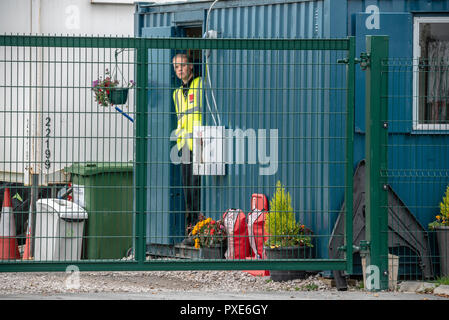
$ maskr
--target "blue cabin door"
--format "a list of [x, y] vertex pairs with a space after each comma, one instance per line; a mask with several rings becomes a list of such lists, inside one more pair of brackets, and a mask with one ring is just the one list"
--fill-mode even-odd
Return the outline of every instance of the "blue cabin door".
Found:
[[[148, 51], [148, 157], [147, 198], [147, 244], [172, 244], [183, 240], [184, 232], [184, 202], [181, 179], [180, 166], [172, 164], [170, 160], [170, 152], [176, 143], [170, 140], [171, 133], [176, 127], [176, 115], [173, 100], [173, 91], [176, 85], [171, 61], [176, 51], [169, 49], [150, 49]], [[180, 36], [181, 29], [174, 27], [153, 27], [142, 29], [142, 37], [149, 38], [166, 38]]]

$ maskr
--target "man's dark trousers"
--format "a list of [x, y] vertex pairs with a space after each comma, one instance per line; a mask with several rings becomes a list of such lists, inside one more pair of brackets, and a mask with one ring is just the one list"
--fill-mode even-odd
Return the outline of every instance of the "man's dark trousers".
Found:
[[193, 175], [193, 166], [192, 161], [193, 157], [191, 152], [186, 143], [182, 150], [182, 161], [181, 166], [182, 176], [182, 180], [184, 188], [185, 205], [186, 217], [185, 221], [186, 223], [186, 227], [193, 227], [198, 221], [200, 210], [201, 182], [201, 176], [197, 175]]

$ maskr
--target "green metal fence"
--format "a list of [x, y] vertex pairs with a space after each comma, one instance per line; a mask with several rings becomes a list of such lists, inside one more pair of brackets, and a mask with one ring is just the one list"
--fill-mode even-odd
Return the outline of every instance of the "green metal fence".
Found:
[[[2, 157], [1, 162], [2, 200], [7, 187], [12, 198], [13, 215], [2, 214], [2, 236], [16, 234], [16, 242], [2, 241], [2, 267], [11, 270], [35, 270], [58, 269], [69, 261], [120, 259], [126, 256], [127, 251], [133, 244], [133, 221], [135, 188], [133, 183], [135, 140], [134, 128], [136, 89], [130, 81], [135, 81], [136, 59], [135, 42], [131, 39], [122, 39], [15, 36], [3, 36], [1, 42], [1, 82], [2, 100], [1, 116], [2, 126], [1, 141]], [[101, 94], [97, 97], [92, 87], [97, 86], [106, 93], [107, 88], [101, 88], [101, 84], [110, 86], [116, 78], [120, 85], [130, 86], [126, 102], [110, 106]], [[11, 249], [14, 245], [18, 246], [22, 260], [17, 260], [17, 253], [12, 254]], [[11, 228], [7, 222], [13, 220], [17, 228]], [[112, 79], [109, 83], [104, 82], [108, 76]]]
[[[4, 223], [1, 271], [62, 271], [74, 263], [81, 270], [180, 270], [200, 269], [273, 270], [342, 270], [352, 274], [352, 207], [343, 204], [353, 202], [353, 133], [355, 52], [354, 39], [293, 40], [253, 39], [157, 39], [25, 36], [0, 36], [0, 88], [2, 95], [0, 118], [5, 125], [1, 130], [1, 167], [2, 195], [8, 187], [13, 199], [13, 214], [2, 213], [2, 219], [15, 217], [15, 235], [10, 234], [9, 224]], [[241, 209], [248, 225], [252, 194], [264, 194], [270, 203], [267, 213], [275, 227], [256, 234], [246, 226], [246, 233], [228, 233], [220, 256], [208, 256], [206, 241], [195, 247], [195, 240], [182, 241], [189, 237], [184, 194], [191, 188], [182, 183], [181, 165], [176, 148], [178, 119], [190, 112], [176, 112], [173, 92], [181, 85], [173, 70], [172, 57], [183, 51], [193, 58], [192, 67], [202, 77], [201, 104], [202, 125], [222, 132], [203, 139], [198, 170], [213, 170], [212, 174], [199, 174], [201, 202], [197, 213], [216, 221], [223, 220], [223, 214], [230, 208]], [[261, 237], [275, 247], [288, 238], [289, 252], [302, 251], [302, 256], [265, 257], [265, 252], [258, 257], [254, 246]], [[273, 199], [278, 181], [291, 196], [291, 209], [276, 209]], [[112, 94], [121, 86], [128, 87], [128, 96], [122, 101], [113, 102]], [[237, 246], [233, 255], [228, 250], [240, 240], [245, 243], [245, 252], [239, 256]], [[20, 258], [9, 250], [16, 242], [20, 252]], [[285, 234], [278, 233], [281, 224], [290, 228]], [[287, 217], [298, 223], [290, 225], [283, 220]], [[186, 89], [188, 102], [195, 99]], [[304, 241], [313, 245], [304, 250]], [[112, 83], [102, 83], [110, 75]], [[335, 230], [336, 220], [341, 229]]]
[[395, 287], [389, 279], [396, 278], [400, 280], [421, 280], [447, 277], [447, 225], [446, 197], [449, 167], [446, 159], [448, 153], [447, 122], [447, 74], [448, 66], [447, 57], [435, 55], [430, 59], [388, 58], [388, 37], [368, 37], [367, 44], [369, 63], [367, 68], [366, 101], [366, 156], [367, 176], [366, 189], [367, 195], [366, 232], [366, 257], [371, 260], [367, 265], [373, 264], [379, 267], [377, 271], [380, 277], [379, 288], [384, 289]]

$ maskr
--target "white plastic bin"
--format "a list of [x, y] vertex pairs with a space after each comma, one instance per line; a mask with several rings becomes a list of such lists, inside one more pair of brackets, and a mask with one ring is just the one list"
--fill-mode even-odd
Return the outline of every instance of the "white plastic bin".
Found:
[[66, 261], [81, 260], [82, 240], [85, 220], [88, 218], [88, 213], [80, 206], [70, 201], [59, 199], [39, 199], [36, 204], [36, 225], [35, 230], [34, 253], [35, 260], [52, 261]]

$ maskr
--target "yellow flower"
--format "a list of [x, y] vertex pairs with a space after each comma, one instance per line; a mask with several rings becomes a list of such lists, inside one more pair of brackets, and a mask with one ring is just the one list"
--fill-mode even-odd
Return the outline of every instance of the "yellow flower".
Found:
[[194, 247], [197, 249], [201, 248], [200, 247], [200, 240], [197, 238], [196, 238], [194, 243]]

